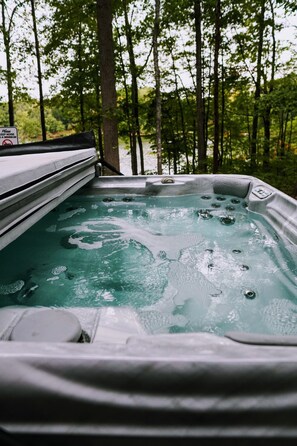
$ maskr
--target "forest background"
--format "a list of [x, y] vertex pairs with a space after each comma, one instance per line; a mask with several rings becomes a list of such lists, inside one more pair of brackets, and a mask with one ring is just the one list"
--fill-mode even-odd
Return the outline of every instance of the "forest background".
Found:
[[[297, 5], [295, 0], [116, 0], [46, 0], [0, 0], [0, 126], [17, 126], [21, 143], [54, 138], [92, 129], [96, 132], [99, 156], [121, 170], [118, 153], [118, 145], [125, 146], [133, 174], [160, 173], [228, 173], [251, 174], [261, 178], [293, 196], [297, 196], [297, 80], [296, 23]], [[147, 152], [155, 153], [157, 167], [149, 168]]]

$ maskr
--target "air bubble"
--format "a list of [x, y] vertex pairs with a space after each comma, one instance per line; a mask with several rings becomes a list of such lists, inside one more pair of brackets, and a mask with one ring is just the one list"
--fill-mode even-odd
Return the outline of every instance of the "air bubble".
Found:
[[221, 196], [217, 196], [216, 199], [219, 201], [225, 201], [226, 199], [226, 198]]
[[107, 198], [103, 198], [102, 201], [105, 202], [111, 202], [115, 201], [114, 198], [110, 197], [105, 197]]
[[240, 254], [242, 251], [239, 249], [234, 249], [231, 251], [235, 254]]
[[207, 252], [211, 254], [214, 252], [213, 249], [208, 249], [210, 248], [206, 249], [205, 248], [205, 252]]
[[205, 200], [209, 200], [212, 198], [209, 196], [205, 195], [201, 197], [201, 199]]
[[133, 200], [133, 198], [129, 197], [125, 197], [121, 200], [124, 202], [132, 202]]
[[222, 206], [218, 203], [213, 203], [210, 205], [214, 208], [219, 208]]
[[239, 204], [240, 202], [240, 200], [235, 198], [233, 198], [232, 200], [231, 198], [231, 203], [235, 204]]
[[235, 209], [235, 207], [230, 205], [228, 205], [227, 207], [226, 205], [226, 210], [229, 211], [234, 211]]

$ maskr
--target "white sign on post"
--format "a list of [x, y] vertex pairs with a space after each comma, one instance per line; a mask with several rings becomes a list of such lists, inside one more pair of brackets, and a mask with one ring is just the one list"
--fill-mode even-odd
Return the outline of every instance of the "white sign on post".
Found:
[[10, 146], [17, 145], [18, 143], [18, 135], [17, 128], [15, 127], [0, 127], [0, 146]]

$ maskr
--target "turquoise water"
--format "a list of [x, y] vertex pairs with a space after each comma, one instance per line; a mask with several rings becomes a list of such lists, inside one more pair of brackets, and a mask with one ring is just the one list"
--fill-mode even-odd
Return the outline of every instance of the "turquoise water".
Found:
[[171, 197], [134, 197], [120, 195], [111, 197], [93, 196], [75, 196], [62, 204], [0, 253], [0, 306], [13, 305], [67, 307], [131, 306], [137, 309], [141, 321], [149, 332], [157, 333], [201, 331], [222, 334], [230, 330], [277, 334], [297, 334], [297, 276], [296, 247], [284, 244], [260, 215], [248, 211], [245, 201], [229, 196], [203, 195]]

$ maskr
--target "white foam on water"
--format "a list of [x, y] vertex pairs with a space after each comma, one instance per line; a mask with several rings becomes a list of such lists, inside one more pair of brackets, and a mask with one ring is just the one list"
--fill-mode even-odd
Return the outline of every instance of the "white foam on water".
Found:
[[114, 301], [115, 298], [111, 292], [107, 290], [105, 290], [101, 293], [99, 294], [101, 295], [97, 297], [101, 297], [106, 301], [110, 302]]
[[8, 295], [13, 294], [19, 291], [24, 287], [25, 283], [23, 280], [18, 280], [14, 282], [7, 284], [0, 284], [0, 295]]
[[70, 226], [60, 226], [58, 230], [63, 231], [79, 233], [101, 233], [106, 234], [110, 233], [123, 232], [117, 225], [112, 225], [112, 219], [108, 217], [108, 218], [100, 220], [89, 220], [76, 225]]
[[176, 290], [176, 293], [174, 299], [176, 305], [183, 305], [185, 301], [191, 299], [199, 301], [202, 307], [207, 309], [210, 303], [211, 297], [221, 295], [221, 290], [216, 287], [199, 271], [189, 267], [179, 262], [172, 262], [169, 269], [168, 280], [171, 287]]
[[39, 288], [39, 285], [36, 284], [34, 285], [31, 287], [30, 287], [28, 291], [30, 292], [34, 291]]
[[170, 314], [174, 312], [175, 307], [174, 296], [176, 295], [177, 291], [175, 287], [174, 287], [169, 283], [168, 283], [165, 288], [163, 292], [162, 296], [157, 302], [152, 305], [147, 306], [143, 309], [146, 311], [157, 311], [157, 312]]
[[232, 283], [240, 281], [245, 272], [241, 269], [243, 262], [242, 256], [234, 256], [231, 249], [227, 251], [217, 244], [217, 242], [214, 242], [210, 251], [206, 249], [206, 243], [198, 247], [191, 247], [190, 249], [183, 251], [183, 252], [179, 260], [188, 267], [201, 272], [208, 280], [215, 284], [215, 286], [220, 288], [228, 281]]
[[151, 310], [139, 311], [140, 320], [148, 332], [153, 333], [167, 333], [171, 327], [175, 326], [182, 327], [186, 325], [188, 321], [186, 317], [182, 315], [175, 315], [165, 314], [158, 311]]
[[[149, 231], [136, 226], [122, 219], [114, 217], [102, 220], [92, 220], [80, 225], [61, 228], [58, 230], [74, 232], [69, 238], [69, 243], [77, 245], [80, 249], [99, 249], [107, 243], [112, 242], [116, 239], [124, 241], [135, 241], [145, 247], [151, 252], [155, 259], [158, 259], [160, 251], [166, 252], [167, 259], [172, 260], [177, 260], [182, 250], [186, 248], [200, 244], [203, 240], [201, 236], [194, 233], [190, 234], [170, 235], [155, 234]], [[84, 234], [76, 238], [75, 234], [92, 233], [99, 233], [100, 241], [95, 240], [88, 242], [84, 242]], [[111, 239], [107, 235], [112, 235]]]
[[263, 320], [273, 333], [283, 335], [297, 335], [297, 306], [291, 302], [285, 299], [279, 298], [275, 298], [264, 308], [263, 313]]
[[116, 218], [112, 218], [111, 223], [119, 228], [122, 233], [121, 238], [124, 240], [133, 240], [139, 243], [150, 251], [156, 260], [158, 258], [160, 251], [166, 251], [167, 259], [174, 260], [178, 259], [181, 250], [188, 247], [199, 244], [203, 241], [200, 235], [194, 234], [169, 235], [155, 234], [149, 231], [136, 226], [122, 219]]
[[58, 221], [64, 221], [71, 218], [75, 215], [85, 213], [86, 211], [86, 209], [84, 208], [77, 208], [64, 213], [60, 214], [58, 218]]
[[67, 267], [65, 266], [58, 266], [54, 268], [51, 271], [52, 274], [55, 275], [60, 275], [62, 273], [67, 271]]
[[90, 243], [82, 241], [84, 240], [84, 237], [76, 237], [70, 236], [68, 240], [69, 243], [73, 245], [75, 245], [79, 248], [83, 250], [91, 250], [98, 249], [102, 248], [103, 242], [101, 241], [93, 242], [93, 241]]

